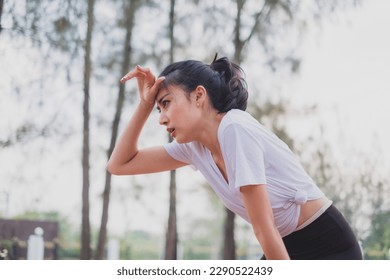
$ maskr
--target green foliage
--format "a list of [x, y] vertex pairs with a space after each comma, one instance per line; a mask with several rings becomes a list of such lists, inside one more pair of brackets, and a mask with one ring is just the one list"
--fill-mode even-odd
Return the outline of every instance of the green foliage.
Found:
[[154, 235], [144, 231], [135, 231], [133, 232], [129, 232], [121, 239], [120, 244], [121, 249], [120, 256], [121, 259], [135, 259], [139, 260], [156, 259], [160, 259], [161, 242], [158, 237]]
[[59, 212], [55, 211], [40, 212], [36, 211], [27, 211], [23, 213], [14, 217], [14, 219], [19, 219], [36, 220], [40, 220], [49, 221], [54, 220], [52, 221], [57, 221], [61, 220], [60, 216], [62, 215]]
[[191, 242], [186, 242], [183, 249], [184, 250], [183, 255], [183, 259], [194, 260], [203, 260], [212, 259], [212, 255], [210, 243], [210, 238], [208, 237], [199, 237], [201, 238], [191, 240]]
[[364, 240], [363, 246], [365, 250], [365, 255], [367, 259], [389, 259], [390, 247], [390, 210], [386, 211], [382, 211], [378, 213], [373, 215], [371, 220], [372, 222], [370, 235]]

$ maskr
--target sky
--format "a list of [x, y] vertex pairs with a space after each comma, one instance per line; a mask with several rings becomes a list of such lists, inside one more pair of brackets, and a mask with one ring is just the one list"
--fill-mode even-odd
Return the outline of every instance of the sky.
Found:
[[[293, 81], [292, 89], [288, 89], [292, 95], [291, 102], [297, 104], [301, 103], [318, 105], [317, 120], [326, 120], [327, 125], [325, 133], [335, 146], [339, 146], [344, 149], [353, 147], [366, 153], [372, 153], [374, 149], [382, 150], [383, 156], [381, 163], [389, 168], [390, 151], [388, 145], [390, 138], [390, 131], [387, 127], [390, 120], [390, 39], [388, 35], [390, 24], [390, 19], [387, 12], [390, 8], [390, 2], [385, 0], [375, 0], [371, 1], [364, 1], [363, 5], [346, 13], [344, 17], [339, 18], [333, 22], [329, 20], [321, 30], [312, 30], [304, 47], [304, 57], [299, 77]], [[312, 127], [308, 126], [307, 131], [312, 133]], [[338, 152], [343, 153], [342, 149]]]
[[[320, 30], [316, 27], [309, 28], [303, 47], [303, 59], [299, 75], [288, 81], [282, 90], [290, 95], [290, 103], [298, 108], [303, 105], [317, 105], [316, 114], [307, 119], [306, 117], [289, 120], [291, 134], [298, 139], [303, 139], [314, 132], [318, 133], [318, 123], [326, 122], [324, 135], [335, 146], [341, 160], [347, 162], [345, 151], [353, 152], [357, 150], [366, 154], [380, 155], [380, 162], [385, 171], [390, 169], [390, 149], [386, 143], [390, 143], [390, 131], [387, 127], [390, 119], [390, 39], [388, 35], [390, 20], [387, 13], [390, 9], [390, 0], [370, 0], [363, 3], [361, 7], [346, 12], [344, 16], [335, 20], [325, 20]], [[13, 181], [15, 186], [0, 185], [0, 212], [6, 210], [11, 216], [24, 211], [23, 207], [33, 205], [40, 210], [59, 208], [69, 217], [75, 217], [74, 221], [78, 221], [80, 203], [74, 198], [79, 198], [81, 193], [78, 185], [73, 187], [66, 183], [64, 179], [81, 178], [81, 165], [71, 165], [63, 175], [42, 176], [27, 174], [32, 180], [31, 189], [26, 191], [32, 198], [36, 193], [33, 188], [44, 188], [49, 197], [55, 196], [65, 198], [58, 202], [48, 199], [26, 203], [14, 203], [17, 199], [11, 198], [11, 204], [4, 208], [4, 189], [10, 187], [14, 193], [18, 193], [17, 184], [24, 184], [25, 182]], [[132, 205], [123, 202], [112, 207], [109, 225], [113, 231], [121, 231], [125, 229], [148, 228], [151, 223], [157, 231], [165, 224], [166, 213], [159, 213], [159, 208], [140, 211], [143, 203], [142, 199]], [[186, 199], [191, 187], [184, 184], [184, 189], [179, 192], [183, 199], [179, 205], [180, 216], [184, 217], [189, 213], [195, 214], [193, 209], [183, 207], [192, 203]], [[128, 195], [121, 187], [139, 179], [121, 178], [114, 178], [114, 183], [118, 185], [117, 196]], [[151, 179], [151, 188], [167, 183], [167, 176], [157, 175]], [[167, 193], [150, 199], [152, 204], [165, 205], [167, 198]], [[137, 210], [140, 218], [130, 221], [123, 221], [123, 216]], [[98, 226], [100, 215], [98, 205], [93, 211], [91, 221]], [[189, 169], [178, 173], [178, 181], [184, 182], [189, 175]], [[11, 111], [21, 113], [20, 108], [6, 108], [7, 104], [0, 104], [1, 112]], [[50, 162], [44, 163], [36, 162], [36, 166], [47, 169]], [[1, 165], [5, 166], [5, 156], [13, 156], [2, 151]], [[79, 152], [77, 150], [64, 148], [63, 154]], [[56, 155], [57, 159], [66, 163], [64, 156]], [[197, 175], [191, 178], [197, 178], [195, 183], [200, 184], [201, 180]], [[98, 198], [99, 191], [94, 190], [94, 199]], [[202, 196], [202, 193], [192, 193], [192, 198], [197, 195]], [[91, 180], [103, 180], [99, 176]], [[52, 182], [57, 182], [58, 186], [52, 186]], [[144, 224], [147, 219], [151, 220], [149, 224]], [[156, 124], [158, 120], [150, 120]]]

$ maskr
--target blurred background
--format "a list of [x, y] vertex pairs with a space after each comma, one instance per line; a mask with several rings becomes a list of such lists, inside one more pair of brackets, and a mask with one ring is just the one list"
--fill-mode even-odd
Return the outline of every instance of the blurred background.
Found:
[[[135, 81], [120, 86], [119, 79], [137, 64], [150, 67], [156, 75], [170, 62], [194, 58], [210, 64], [216, 52], [219, 57], [226, 56], [242, 66], [245, 71], [250, 95], [249, 112], [286, 142], [299, 157], [306, 170], [343, 213], [354, 229], [367, 259], [390, 259], [390, 176], [390, 131], [387, 127], [390, 119], [390, 39], [388, 35], [390, 2], [385, 0], [304, 0], [165, 0], [87, 0], [0, 0], [0, 259], [26, 259], [29, 237], [38, 235], [44, 239], [44, 259], [259, 259], [262, 252], [249, 225], [226, 210], [201, 176], [190, 168], [145, 176], [111, 176], [106, 171], [106, 163], [118, 136], [131, 115], [138, 100]], [[158, 111], [152, 113], [140, 139], [140, 146], [160, 145], [169, 141], [166, 131], [158, 125]]]

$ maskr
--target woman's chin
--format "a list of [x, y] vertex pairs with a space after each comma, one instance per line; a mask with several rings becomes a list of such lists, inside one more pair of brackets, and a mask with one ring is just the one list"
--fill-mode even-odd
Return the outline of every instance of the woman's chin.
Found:
[[188, 143], [191, 141], [187, 141], [189, 140], [184, 138], [179, 137], [175, 137], [173, 138], [177, 143], [182, 144]]

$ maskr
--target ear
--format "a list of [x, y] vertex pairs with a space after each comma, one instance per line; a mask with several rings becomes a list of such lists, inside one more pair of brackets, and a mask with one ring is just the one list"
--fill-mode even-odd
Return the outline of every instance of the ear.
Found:
[[195, 102], [198, 104], [203, 104], [205, 101], [207, 97], [207, 91], [203, 86], [199, 85], [198, 85], [195, 90], [194, 92], [195, 94]]

